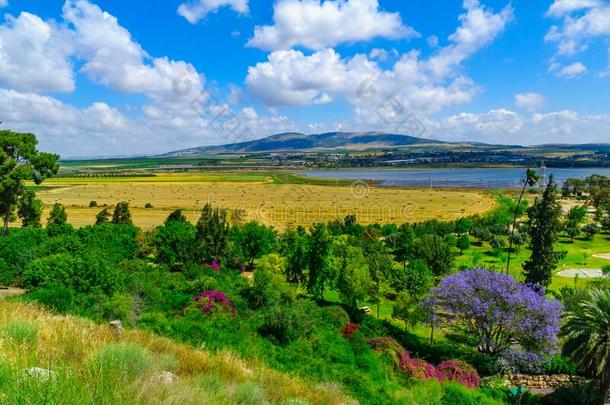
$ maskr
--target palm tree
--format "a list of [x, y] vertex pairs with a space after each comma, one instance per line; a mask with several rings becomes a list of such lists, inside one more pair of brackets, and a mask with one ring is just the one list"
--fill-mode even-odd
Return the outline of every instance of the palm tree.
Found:
[[567, 311], [564, 325], [561, 331], [561, 336], [565, 338], [564, 353], [574, 361], [591, 377], [599, 380], [599, 388], [603, 403], [610, 389], [610, 290], [593, 290], [588, 298], [579, 303], [574, 311]]
[[511, 253], [513, 248], [515, 233], [517, 222], [518, 217], [521, 209], [521, 205], [527, 188], [532, 187], [539, 181], [539, 177], [536, 172], [532, 169], [527, 169], [526, 173], [526, 177], [523, 181], [523, 187], [521, 191], [520, 195], [514, 210], [514, 216], [512, 225], [511, 234], [509, 240], [509, 246], [507, 262], [506, 274], [509, 274], [510, 270]]

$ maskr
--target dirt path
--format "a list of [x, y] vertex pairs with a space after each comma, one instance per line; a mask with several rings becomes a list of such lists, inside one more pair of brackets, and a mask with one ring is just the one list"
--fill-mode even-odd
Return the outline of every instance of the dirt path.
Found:
[[599, 278], [603, 277], [601, 269], [568, 269], [556, 273], [561, 277], [565, 277], [572, 278], [578, 275], [579, 277], [584, 278]]
[[4, 300], [6, 297], [13, 296], [21, 295], [25, 293], [27, 291], [22, 289], [9, 287], [9, 288], [4, 287], [0, 287], [0, 301]]
[[594, 254], [593, 257], [608, 260], [610, 260], [610, 253], [607, 253], [603, 254]]

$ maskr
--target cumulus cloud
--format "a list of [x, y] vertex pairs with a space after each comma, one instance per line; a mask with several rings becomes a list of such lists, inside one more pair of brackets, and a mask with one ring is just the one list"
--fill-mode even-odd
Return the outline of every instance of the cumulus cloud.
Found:
[[576, 62], [566, 66], [562, 66], [556, 63], [552, 64], [549, 70], [553, 73], [558, 77], [562, 78], [573, 79], [581, 76], [588, 71], [587, 67], [581, 62]]
[[348, 42], [368, 41], [376, 37], [381, 37], [393, 39], [419, 36], [414, 29], [403, 24], [399, 13], [392, 13], [381, 11], [377, 0], [280, 0], [274, 5], [273, 25], [255, 27], [254, 35], [248, 42], [248, 46], [254, 47], [269, 51], [286, 50], [296, 46], [317, 50]]
[[586, 0], [555, 0], [547, 12], [547, 16], [562, 18], [562, 23], [559, 25], [553, 25], [545, 36], [546, 42], [553, 42], [557, 44], [557, 53], [561, 56], [569, 56], [574, 55], [587, 49], [591, 41], [597, 38], [601, 38], [610, 36], [610, 3], [606, 1]]
[[544, 107], [546, 101], [543, 95], [537, 93], [530, 92], [526, 93], [519, 93], [515, 95], [515, 104], [519, 107], [526, 110], [531, 112], [536, 111]]
[[557, 111], [544, 114], [537, 113], [530, 116], [525, 116], [506, 109], [499, 109], [480, 114], [461, 113], [435, 121], [427, 122], [429, 131], [440, 138], [455, 141], [477, 141], [505, 145], [509, 144], [530, 145], [549, 143], [574, 143], [576, 135], [579, 142], [587, 143], [607, 142], [607, 135], [610, 131], [610, 115], [581, 115], [574, 111], [570, 110]]
[[209, 14], [214, 12], [222, 7], [230, 7], [237, 12], [241, 14], [245, 14], [249, 12], [248, 0], [194, 0], [187, 3], [181, 4], [178, 9], [178, 14], [185, 18], [190, 24], [195, 24], [206, 17]]
[[[333, 49], [324, 49], [309, 55], [297, 50], [277, 51], [270, 54], [267, 61], [250, 67], [246, 81], [249, 91], [270, 107], [290, 105], [306, 105], [328, 101], [332, 98], [344, 97], [352, 104], [359, 119], [380, 123], [394, 120], [396, 115], [407, 113], [427, 114], [439, 112], [444, 108], [470, 102], [479, 89], [472, 80], [459, 73], [464, 61], [496, 38], [512, 19], [512, 7], [507, 7], [497, 13], [472, 0], [466, 0], [464, 4], [466, 12], [460, 16], [460, 26], [449, 38], [449, 45], [439, 49], [428, 59], [423, 59], [418, 51], [413, 50], [404, 54], [388, 69], [382, 69], [370, 56], [361, 54], [344, 59]], [[375, 57], [383, 54], [377, 50]]]
[[173, 61], [166, 57], [153, 58], [143, 49], [141, 45], [133, 40], [128, 30], [121, 26], [115, 17], [105, 12], [99, 7], [86, 0], [67, 0], [63, 9], [63, 17], [74, 30], [74, 39], [78, 55], [85, 63], [82, 69], [92, 80], [121, 92], [149, 93], [153, 97], [167, 99], [177, 98], [174, 89], [177, 78], [198, 89], [203, 89], [203, 78], [193, 66], [183, 61]]
[[67, 33], [63, 32], [56, 25], [43, 21], [40, 17], [23, 11], [18, 17], [7, 16], [4, 24], [0, 25], [0, 85], [23, 91], [40, 91], [69, 92], [74, 90], [74, 76], [69, 58], [72, 48]]

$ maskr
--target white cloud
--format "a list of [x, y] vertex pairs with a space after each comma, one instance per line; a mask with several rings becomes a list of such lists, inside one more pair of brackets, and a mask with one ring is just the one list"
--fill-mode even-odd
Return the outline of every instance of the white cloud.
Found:
[[585, 74], [588, 70], [584, 64], [580, 62], [576, 62], [569, 65], [563, 67], [557, 64], [552, 64], [549, 70], [554, 73], [557, 77], [571, 79], [576, 78]]
[[69, 92], [74, 90], [74, 79], [71, 65], [68, 59], [71, 52], [71, 47], [66, 33], [53, 24], [45, 22], [37, 16], [23, 11], [17, 18], [7, 16], [5, 24], [0, 25], [0, 85], [6, 86], [23, 91], [35, 91], [44, 92], [48, 91], [63, 92]]
[[466, 59], [491, 42], [501, 33], [512, 18], [512, 8], [508, 7], [496, 14], [481, 5], [476, 1], [468, 0], [463, 4], [467, 12], [460, 16], [461, 25], [449, 38], [449, 45], [440, 49], [428, 59], [421, 59], [419, 51], [411, 51], [401, 56], [390, 69], [384, 70], [367, 55], [357, 55], [344, 60], [334, 49], [324, 49], [309, 55], [297, 50], [277, 51], [270, 54], [267, 61], [250, 68], [246, 81], [249, 91], [270, 107], [290, 105], [308, 105], [327, 101], [338, 96], [344, 97], [352, 104], [359, 119], [380, 124], [394, 120], [397, 113], [404, 114], [412, 113], [427, 114], [439, 112], [444, 108], [470, 102], [479, 88], [468, 78], [459, 73], [462, 64]]
[[147, 93], [153, 97], [167, 101], [179, 98], [174, 90], [176, 80], [181, 80], [196, 89], [203, 89], [203, 78], [197, 72], [193, 66], [183, 61], [173, 61], [166, 57], [156, 58], [150, 57], [141, 45], [133, 40], [129, 31], [120, 25], [115, 17], [103, 11], [97, 6], [86, 0], [67, 0], [63, 9], [63, 17], [73, 28], [78, 55], [86, 61], [82, 71], [95, 81], [118, 91], [124, 92]]
[[547, 13], [550, 17], [563, 17], [562, 25], [553, 25], [545, 37], [546, 42], [557, 42], [558, 54], [564, 56], [569, 56], [574, 55], [587, 49], [591, 40], [598, 38], [610, 36], [610, 3], [606, 1], [580, 0], [569, 1], [561, 0], [555, 0]]
[[403, 25], [400, 14], [380, 11], [378, 0], [280, 0], [274, 5], [273, 26], [256, 26], [254, 36], [248, 41], [248, 46], [254, 47], [269, 51], [286, 50], [296, 46], [317, 50], [348, 42], [367, 41], [376, 37], [381, 37], [393, 39], [414, 37], [418, 35], [413, 28]]
[[566, 110], [528, 116], [524, 116], [506, 109], [499, 109], [480, 114], [463, 113], [447, 117], [437, 121], [427, 122], [429, 132], [438, 138], [453, 141], [475, 141], [507, 145], [517, 144], [524, 145], [536, 145], [548, 143], [588, 143], [607, 142], [607, 135], [610, 131], [610, 115], [581, 115], [571, 110]]
[[604, 3], [599, 0], [555, 0], [547, 12], [547, 16], [557, 17], [561, 17], [572, 12], [584, 9], [588, 9], [600, 6]]
[[194, 24], [205, 18], [209, 14], [214, 12], [220, 8], [228, 6], [240, 14], [245, 14], [249, 12], [248, 0], [191, 0], [190, 2], [181, 4], [178, 9], [178, 14], [183, 17], [192, 24]]
[[435, 48], [439, 46], [439, 40], [438, 36], [434, 35], [432, 35], [427, 38], [427, 43], [431, 48]]
[[527, 93], [520, 93], [515, 95], [515, 104], [519, 107], [531, 112], [536, 111], [544, 107], [546, 103], [544, 96], [538, 93], [529, 92]]
[[0, 7], [4, 7], [8, 6], [9, 3], [8, 0], [0, 0]]

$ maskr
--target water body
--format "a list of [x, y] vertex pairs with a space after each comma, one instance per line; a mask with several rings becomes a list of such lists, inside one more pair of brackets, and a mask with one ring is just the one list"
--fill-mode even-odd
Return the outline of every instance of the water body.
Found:
[[[488, 189], [501, 188], [521, 188], [526, 168], [451, 168], [449, 169], [415, 169], [383, 170], [377, 169], [365, 170], [313, 170], [301, 171], [297, 173], [310, 177], [346, 180], [372, 180], [377, 182], [382, 186], [424, 187], [447, 188], [484, 188]], [[559, 169], [546, 168], [546, 176], [553, 175], [556, 181], [561, 185], [566, 178], [578, 178], [583, 179], [593, 174], [598, 174], [610, 177], [610, 168], [563, 168]]]

